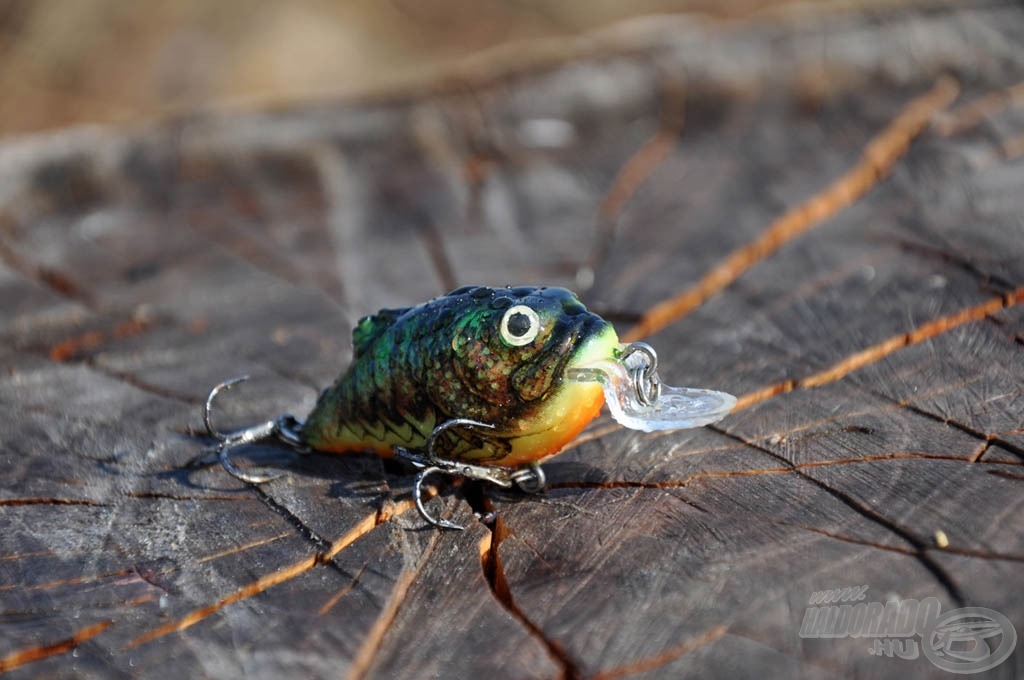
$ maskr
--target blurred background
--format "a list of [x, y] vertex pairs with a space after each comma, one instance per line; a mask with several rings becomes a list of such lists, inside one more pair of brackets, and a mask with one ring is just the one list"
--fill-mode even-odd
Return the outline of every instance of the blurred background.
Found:
[[575, 35], [633, 17], [652, 13], [681, 12], [736, 16], [754, 12], [773, 2], [769, 0], [447, 0], [353, 0], [348, 2], [243, 0], [0, 0], [0, 137], [88, 122], [122, 123], [223, 102], [268, 103], [376, 90], [433, 72], [474, 53], [522, 41]]

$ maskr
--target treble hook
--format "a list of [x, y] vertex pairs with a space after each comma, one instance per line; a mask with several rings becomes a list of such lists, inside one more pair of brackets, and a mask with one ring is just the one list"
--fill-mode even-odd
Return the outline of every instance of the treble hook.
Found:
[[423, 501], [423, 484], [430, 475], [441, 474], [490, 482], [501, 487], [510, 488], [515, 484], [528, 493], [536, 493], [542, 490], [546, 482], [545, 476], [539, 464], [533, 462], [527, 467], [517, 470], [504, 467], [488, 467], [439, 458], [435, 451], [435, 445], [440, 435], [453, 427], [474, 427], [494, 429], [493, 425], [465, 418], [458, 418], [445, 421], [435, 427], [425, 443], [422, 456], [399, 446], [395, 448], [395, 455], [408, 461], [421, 470], [415, 477], [412, 493], [415, 505], [422, 518], [434, 526], [447, 529], [464, 530], [466, 527], [442, 518], [437, 518], [430, 514]]
[[301, 422], [289, 414], [246, 428], [225, 434], [214, 427], [211, 415], [213, 402], [217, 395], [249, 379], [247, 375], [230, 379], [220, 383], [211, 390], [206, 399], [203, 412], [203, 421], [209, 436], [218, 440], [219, 444], [213, 449], [223, 467], [229, 474], [242, 481], [253, 484], [262, 484], [278, 478], [282, 474], [264, 475], [255, 475], [246, 473], [236, 468], [230, 458], [231, 452], [238, 447], [275, 437], [301, 452], [307, 451], [300, 436]]
[[435, 454], [435, 447], [439, 437], [448, 430], [455, 427], [479, 427], [493, 430], [493, 425], [470, 419], [458, 418], [445, 421], [435, 427], [425, 442], [424, 451], [425, 456], [421, 458], [401, 447], [396, 448], [396, 454], [408, 460], [421, 469], [415, 478], [412, 492], [415, 505], [421, 516], [429, 523], [441, 528], [460, 530], [465, 530], [463, 526], [445, 519], [433, 517], [426, 508], [423, 501], [423, 484], [430, 475], [437, 474], [446, 474], [454, 476], [460, 474], [455, 470], [453, 461], [442, 460]]

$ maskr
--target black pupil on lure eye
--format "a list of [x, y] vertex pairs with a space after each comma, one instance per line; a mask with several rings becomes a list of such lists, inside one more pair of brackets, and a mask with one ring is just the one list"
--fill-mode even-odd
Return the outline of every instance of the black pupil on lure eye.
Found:
[[521, 337], [525, 335], [529, 332], [531, 325], [531, 320], [526, 314], [520, 313], [514, 313], [509, 318], [507, 322], [507, 329], [510, 334], [515, 337]]

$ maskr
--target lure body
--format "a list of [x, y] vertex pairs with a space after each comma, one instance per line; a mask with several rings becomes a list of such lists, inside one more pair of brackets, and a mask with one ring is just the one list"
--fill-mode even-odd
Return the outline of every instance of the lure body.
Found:
[[316, 450], [328, 452], [374, 451], [383, 456], [392, 456], [394, 447], [421, 449], [436, 426], [453, 419], [470, 419], [491, 425], [491, 429], [457, 428], [446, 431], [433, 448], [439, 458], [483, 465], [511, 467], [537, 461], [558, 452], [598, 414], [605, 397], [600, 383], [568, 380], [566, 371], [614, 355], [619, 344], [611, 324], [586, 309], [573, 292], [560, 288], [536, 287], [494, 288], [475, 286], [462, 288], [413, 308], [384, 310], [361, 320], [353, 332], [353, 360], [344, 374], [322, 394], [301, 429], [302, 442]]
[[353, 359], [346, 371], [320, 397], [304, 423], [287, 414], [254, 426], [226, 433], [216, 430], [211, 419], [212, 402], [219, 393], [247, 379], [243, 376], [217, 384], [208, 394], [202, 416], [208, 433], [219, 442], [213, 452], [230, 475], [256, 485], [277, 477], [246, 474], [232, 464], [230, 453], [241, 446], [273, 437], [302, 451], [345, 452], [372, 450], [385, 457], [398, 455], [419, 469], [411, 494], [425, 520], [441, 528], [462, 529], [458, 524], [431, 516], [424, 505], [423, 483], [433, 473], [475, 479], [534, 493], [544, 488], [544, 473], [536, 462], [561, 450], [599, 413], [603, 401], [619, 424], [646, 432], [696, 427], [717, 421], [729, 413], [737, 401], [734, 396], [718, 391], [664, 385], [658, 377], [656, 351], [642, 341], [621, 346], [612, 325], [587, 310], [573, 292], [560, 288], [467, 286], [413, 308], [383, 310], [360, 321], [353, 332]]

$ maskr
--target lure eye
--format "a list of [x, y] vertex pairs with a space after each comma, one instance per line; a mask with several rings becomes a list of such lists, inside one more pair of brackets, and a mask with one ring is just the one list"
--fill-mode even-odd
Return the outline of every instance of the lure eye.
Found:
[[523, 346], [532, 342], [537, 336], [541, 329], [541, 323], [536, 311], [525, 305], [517, 305], [508, 309], [503, 315], [500, 326], [500, 331], [502, 339], [511, 346]]

